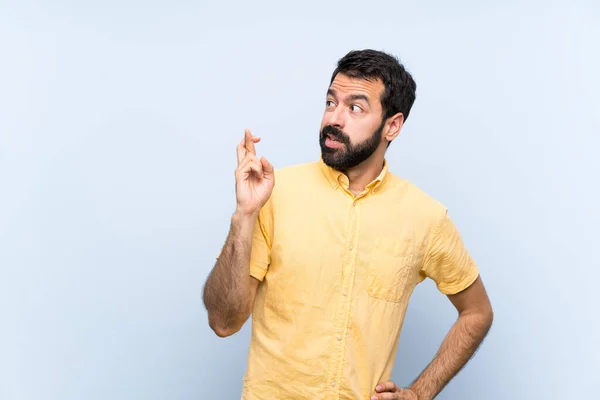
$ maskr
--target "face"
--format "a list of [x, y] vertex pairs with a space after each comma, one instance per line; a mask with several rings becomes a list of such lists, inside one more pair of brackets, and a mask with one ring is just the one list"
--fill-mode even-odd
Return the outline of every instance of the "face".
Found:
[[321, 123], [320, 144], [323, 161], [332, 168], [342, 171], [355, 167], [370, 158], [382, 144], [382, 139], [385, 122], [382, 117], [382, 108], [380, 100], [384, 87], [381, 81], [368, 81], [363, 79], [351, 78], [342, 74], [338, 74], [329, 88], [326, 100], [326, 109]]

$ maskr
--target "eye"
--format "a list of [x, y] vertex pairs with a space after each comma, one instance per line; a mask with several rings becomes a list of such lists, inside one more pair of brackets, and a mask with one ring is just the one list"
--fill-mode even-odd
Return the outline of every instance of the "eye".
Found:
[[326, 106], [327, 108], [331, 108], [335, 106], [335, 103], [331, 100], [327, 100], [326, 102]]
[[351, 111], [355, 112], [359, 112], [363, 111], [361, 107], [359, 106], [360, 105], [354, 104], [350, 106], [351, 110]]

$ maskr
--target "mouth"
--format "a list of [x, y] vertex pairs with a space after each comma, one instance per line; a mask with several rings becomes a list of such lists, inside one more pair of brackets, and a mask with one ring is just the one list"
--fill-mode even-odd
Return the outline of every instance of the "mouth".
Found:
[[344, 143], [339, 140], [331, 135], [327, 133], [325, 141], [325, 145], [329, 148], [335, 149], [339, 148], [344, 147]]

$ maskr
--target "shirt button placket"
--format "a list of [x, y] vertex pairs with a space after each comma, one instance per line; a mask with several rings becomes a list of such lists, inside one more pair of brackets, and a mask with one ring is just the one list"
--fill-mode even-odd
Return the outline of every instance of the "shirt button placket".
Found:
[[338, 332], [335, 336], [336, 343], [338, 343], [334, 352], [335, 354], [332, 359], [331, 372], [329, 384], [331, 389], [331, 393], [335, 396], [340, 395], [337, 393], [343, 367], [341, 363], [345, 360], [343, 341], [346, 327], [348, 323], [347, 318], [348, 309], [350, 301], [349, 292], [353, 277], [354, 251], [356, 242], [358, 218], [358, 213], [357, 200], [353, 199], [349, 212], [350, 224], [350, 228], [348, 235], [347, 250], [343, 266], [344, 271], [342, 275], [346, 278], [342, 281], [342, 295], [341, 308], [336, 318], [336, 327]]

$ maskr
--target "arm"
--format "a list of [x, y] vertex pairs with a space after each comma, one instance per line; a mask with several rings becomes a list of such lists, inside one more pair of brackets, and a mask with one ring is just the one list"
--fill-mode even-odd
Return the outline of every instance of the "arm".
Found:
[[220, 337], [229, 336], [239, 331], [250, 315], [259, 281], [249, 274], [249, 269], [253, 229], [256, 223], [257, 216], [235, 213], [232, 219], [230, 231], [225, 244], [218, 259], [205, 284], [203, 296], [204, 303], [208, 313], [210, 328]]
[[[492, 324], [493, 314], [489, 299], [480, 277], [477, 266], [467, 250], [453, 221], [445, 213], [432, 232], [432, 238], [428, 246], [420, 274], [421, 279], [428, 277], [434, 280], [439, 290], [446, 295], [458, 311], [458, 318], [444, 339], [435, 357], [408, 389], [398, 388], [392, 381], [379, 384], [373, 397], [379, 399], [394, 399], [427, 400], [434, 399], [448, 383], [464, 366], [473, 355], [487, 334]], [[396, 397], [384, 397], [389, 393], [393, 393]]]
[[417, 395], [419, 400], [434, 399], [446, 385], [463, 367], [473, 355], [487, 334], [491, 326], [493, 318], [493, 312], [485, 288], [479, 276], [473, 284], [463, 291], [448, 297], [458, 312], [458, 318], [446, 336], [436, 356], [410, 387]]
[[244, 324], [251, 312], [259, 281], [250, 275], [250, 262], [252, 254], [253, 233], [261, 210], [270, 197], [274, 186], [274, 171], [272, 165], [263, 157], [257, 158], [254, 144], [261, 139], [253, 136], [247, 129], [244, 138], [237, 147], [238, 166], [235, 172], [237, 209], [232, 218], [230, 230], [225, 244], [218, 259], [205, 284], [203, 292], [203, 300], [208, 313], [209, 325], [218, 336], [225, 337], [236, 333]]

